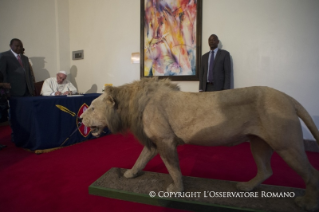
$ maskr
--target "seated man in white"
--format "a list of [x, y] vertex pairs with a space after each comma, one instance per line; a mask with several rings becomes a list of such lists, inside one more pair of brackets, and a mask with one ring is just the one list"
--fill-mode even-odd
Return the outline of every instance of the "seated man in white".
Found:
[[41, 95], [46, 96], [54, 96], [67, 95], [76, 94], [77, 92], [77, 90], [70, 81], [66, 80], [67, 76], [65, 71], [59, 71], [56, 76], [57, 77], [52, 77], [45, 80], [42, 87], [41, 91]]

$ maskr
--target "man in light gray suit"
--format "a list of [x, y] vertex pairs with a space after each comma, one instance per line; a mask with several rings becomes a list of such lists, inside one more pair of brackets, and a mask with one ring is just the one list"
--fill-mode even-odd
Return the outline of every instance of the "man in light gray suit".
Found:
[[231, 72], [230, 55], [228, 51], [224, 50], [218, 48], [219, 40], [217, 35], [213, 34], [209, 37], [208, 42], [211, 50], [207, 53], [202, 56], [201, 67], [199, 71], [199, 92], [212, 91], [219, 91], [227, 89], [230, 89], [230, 76]]
[[4, 52], [0, 53], [0, 71], [3, 75], [5, 83], [10, 83], [11, 87], [10, 91], [10, 95], [16, 97], [30, 96], [34, 95], [34, 84], [32, 80], [32, 77], [28, 58], [22, 54], [23, 44], [19, 39], [15, 38], [11, 40], [10, 45], [11, 50]]

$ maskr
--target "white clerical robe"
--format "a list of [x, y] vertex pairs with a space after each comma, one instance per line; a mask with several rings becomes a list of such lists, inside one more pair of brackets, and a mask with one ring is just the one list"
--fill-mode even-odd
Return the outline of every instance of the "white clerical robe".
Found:
[[60, 91], [62, 94], [67, 91], [71, 91], [73, 95], [74, 94], [77, 93], [77, 89], [75, 88], [71, 82], [66, 79], [64, 80], [62, 84], [58, 84], [57, 82], [57, 78], [56, 77], [53, 77], [46, 79], [43, 84], [41, 91], [41, 95], [46, 96], [54, 96], [55, 94], [55, 92]]

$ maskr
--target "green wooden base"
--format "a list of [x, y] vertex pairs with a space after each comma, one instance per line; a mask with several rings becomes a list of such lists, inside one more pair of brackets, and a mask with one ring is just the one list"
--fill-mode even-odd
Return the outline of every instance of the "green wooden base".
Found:
[[[171, 194], [166, 192], [166, 188], [172, 181], [170, 175], [166, 174], [150, 172], [143, 172], [143, 174], [133, 179], [126, 179], [123, 175], [126, 169], [116, 168], [112, 168], [98, 179], [93, 184], [89, 186], [89, 194], [129, 201], [165, 207], [195, 211], [218, 211], [222, 212], [237, 211], [255, 211], [296, 212], [302, 210], [295, 205], [294, 198], [304, 194], [304, 189], [265, 185], [261, 185], [252, 192], [241, 192], [236, 189], [236, 182], [200, 178], [190, 177], [183, 177], [185, 193], [179, 193], [185, 197], [178, 196], [178, 193]], [[275, 195], [282, 195], [286, 194], [286, 197], [279, 197]], [[150, 193], [155, 194], [155, 197], [150, 197]], [[230, 197], [230, 195], [235, 195], [235, 197]]]

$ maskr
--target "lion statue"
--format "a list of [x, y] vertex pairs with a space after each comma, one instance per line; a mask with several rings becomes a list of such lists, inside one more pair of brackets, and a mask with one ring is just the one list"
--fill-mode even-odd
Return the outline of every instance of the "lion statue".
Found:
[[90, 127], [93, 136], [99, 136], [104, 127], [108, 127], [112, 133], [125, 132], [129, 129], [144, 146], [142, 151], [132, 169], [126, 171], [124, 175], [127, 178], [132, 178], [138, 175], [150, 160], [159, 153], [174, 182], [168, 186], [167, 191], [183, 191], [183, 183], [176, 149], [178, 145], [187, 144], [210, 146], [232, 146], [250, 140], [251, 150], [258, 169], [256, 176], [248, 182], [239, 182], [236, 188], [242, 191], [250, 191], [272, 175], [270, 162], [273, 151], [277, 152], [291, 168], [295, 170], [303, 179], [306, 185], [305, 196], [295, 198], [297, 205], [309, 211], [313, 211], [319, 208], [319, 172], [309, 163], [304, 147], [301, 125], [298, 118], [302, 119], [318, 143], [319, 139], [319, 132], [311, 117], [301, 104], [291, 97], [277, 90], [267, 87], [251, 87], [213, 92], [192, 93], [188, 92], [181, 92], [178, 86], [169, 80], [160, 80], [156, 78], [145, 78], [139, 81], [117, 87], [107, 86], [103, 94], [92, 102], [90, 106], [81, 116], [84, 125]]

